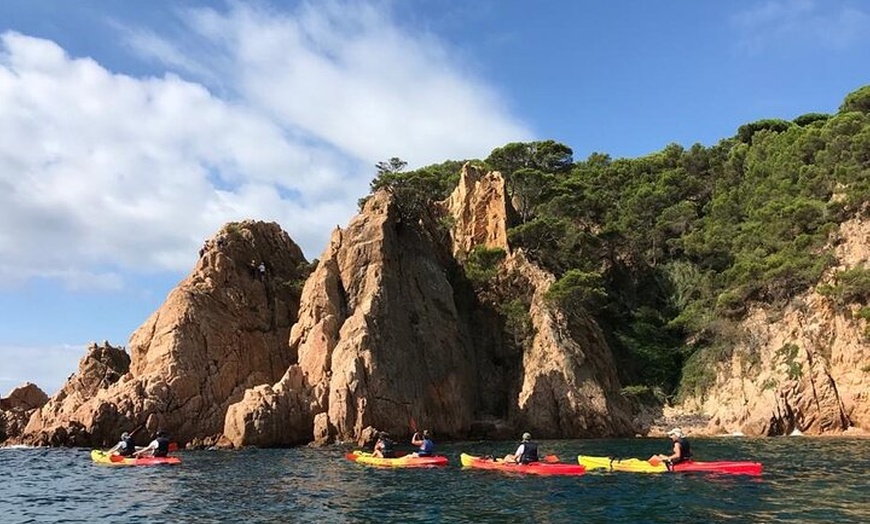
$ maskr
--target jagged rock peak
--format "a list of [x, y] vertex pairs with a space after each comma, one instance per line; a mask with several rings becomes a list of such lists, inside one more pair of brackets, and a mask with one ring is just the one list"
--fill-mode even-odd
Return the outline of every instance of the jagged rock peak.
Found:
[[[343, 229], [337, 229], [303, 291], [298, 322], [293, 328], [290, 339], [291, 349], [298, 352], [299, 362], [274, 387], [247, 393], [244, 402], [232, 407], [227, 418], [226, 437], [238, 446], [258, 442], [262, 431], [269, 433], [274, 444], [315, 437], [319, 441], [356, 439], [369, 425], [398, 433], [406, 430], [410, 416], [439, 428], [442, 435], [456, 434], [467, 425], [474, 405], [467, 354], [444, 261], [450, 259], [448, 245], [440, 243], [433, 221], [424, 216], [411, 224], [401, 216], [400, 205], [389, 191], [378, 191], [368, 199], [362, 211]], [[309, 425], [305, 429], [284, 425], [279, 436], [270, 433], [276, 417]]]
[[454, 255], [461, 256], [477, 246], [484, 246], [488, 248], [500, 248], [508, 251], [507, 231], [509, 224], [509, 217], [513, 212], [507, 196], [504, 178], [496, 171], [485, 173], [479, 168], [467, 162], [462, 168], [459, 183], [449, 197], [441, 203], [446, 213], [454, 220], [451, 229]]

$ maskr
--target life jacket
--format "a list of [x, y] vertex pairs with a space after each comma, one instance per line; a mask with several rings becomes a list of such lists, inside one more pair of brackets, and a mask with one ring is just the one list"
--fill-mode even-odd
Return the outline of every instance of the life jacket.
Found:
[[122, 456], [131, 456], [136, 450], [135, 444], [132, 437], [128, 437], [125, 439], [121, 439], [124, 445], [118, 449], [118, 454]]
[[385, 438], [380, 440], [382, 444], [381, 451], [383, 457], [388, 458], [393, 458], [394, 454], [393, 443], [390, 439]]
[[157, 437], [156, 440], [157, 444], [157, 448], [154, 450], [153, 455], [155, 457], [167, 457], [169, 450], [169, 440], [164, 437]]
[[419, 447], [417, 452], [419, 456], [428, 456], [432, 454], [434, 450], [435, 445], [433, 441], [428, 438], [424, 438], [422, 443]]
[[520, 464], [526, 464], [539, 461], [538, 452], [538, 448], [537, 444], [530, 441], [526, 441], [522, 443], [523, 447], [523, 451], [522, 455], [519, 459]]
[[691, 447], [687, 439], [681, 436], [678, 440], [680, 447], [680, 457], [673, 461], [673, 464], [676, 464], [690, 460], [691, 460], [692, 456]]

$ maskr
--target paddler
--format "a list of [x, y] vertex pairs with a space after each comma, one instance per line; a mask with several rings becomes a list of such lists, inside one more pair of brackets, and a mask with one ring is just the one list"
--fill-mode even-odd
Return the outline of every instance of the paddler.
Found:
[[427, 457], [433, 455], [435, 447], [434, 441], [431, 438], [431, 433], [427, 430], [423, 430], [422, 434], [415, 432], [411, 440], [412, 445], [417, 446], [417, 450], [411, 455], [418, 457]]
[[659, 454], [654, 455], [648, 460], [652, 463], [656, 461], [664, 461], [669, 467], [676, 464], [690, 460], [692, 456], [691, 447], [688, 441], [680, 428], [673, 428], [666, 434], [674, 444], [673, 453], [669, 455]]
[[164, 457], [168, 456], [169, 448], [169, 440], [166, 434], [163, 430], [158, 430], [154, 439], [148, 446], [136, 452], [135, 457], [143, 456]]
[[372, 455], [373, 457], [388, 458], [394, 458], [393, 443], [389, 438], [389, 434], [385, 431], [379, 432], [379, 437], [374, 447]]
[[134, 454], [136, 450], [136, 447], [131, 434], [126, 431], [122, 433], [120, 441], [116, 445], [106, 452], [107, 455], [116, 454], [122, 456], [130, 456]]
[[539, 461], [537, 444], [531, 441], [531, 435], [528, 431], [522, 434], [522, 440], [514, 454], [509, 454], [505, 456], [503, 460], [506, 462], [514, 462], [520, 464], [527, 464]]

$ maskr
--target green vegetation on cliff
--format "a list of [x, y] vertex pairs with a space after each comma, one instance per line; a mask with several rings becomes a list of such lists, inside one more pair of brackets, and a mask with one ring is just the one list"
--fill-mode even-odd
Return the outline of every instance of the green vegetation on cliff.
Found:
[[[858, 213], [867, 213], [870, 196], [870, 85], [848, 94], [836, 115], [809, 113], [790, 121], [769, 119], [741, 125], [735, 136], [708, 147], [696, 144], [687, 149], [675, 143], [642, 158], [618, 159], [596, 152], [583, 161], [574, 161], [571, 148], [553, 141], [508, 144], [494, 150], [484, 165], [502, 172], [518, 217], [508, 233], [512, 249], [521, 248], [558, 278], [548, 297], [567, 309], [584, 308], [600, 323], [618, 360], [621, 379], [624, 385], [646, 386], [674, 394], [682, 383], [683, 391], [701, 394], [712, 379], [709, 364], [730, 355], [737, 336], [734, 324], [753, 302], [781, 305], [816, 282], [833, 261], [825, 245], [840, 222]], [[405, 173], [383, 162], [371, 188], [391, 187], [413, 206], [445, 198], [456, 182], [461, 162], [451, 161]], [[837, 284], [823, 290], [843, 300], [866, 302], [870, 291], [866, 269], [841, 273]]]

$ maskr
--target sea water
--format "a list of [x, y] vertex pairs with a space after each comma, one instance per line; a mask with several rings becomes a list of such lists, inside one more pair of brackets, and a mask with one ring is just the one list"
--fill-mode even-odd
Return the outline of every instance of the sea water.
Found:
[[[451, 459], [448, 467], [425, 469], [388, 469], [359, 465], [343, 458], [349, 447], [183, 451], [178, 453], [183, 462], [180, 466], [113, 467], [91, 463], [88, 449], [0, 449], [0, 523], [52, 522], [113, 523], [269, 523], [293, 522], [342, 523], [563, 523], [586, 522], [617, 523], [790, 522], [870, 523], [870, 439], [784, 437], [763, 439], [733, 438], [693, 439], [696, 460], [752, 460], [764, 463], [761, 477], [686, 473], [646, 474], [597, 472], [573, 477], [540, 477], [460, 468], [459, 453], [501, 455], [514, 451], [515, 442], [444, 442], [437, 450]], [[539, 442], [542, 453], [558, 455], [564, 462], [576, 462], [577, 455], [640, 457], [671, 451], [669, 439], [621, 439], [617, 440], [568, 440]]]

